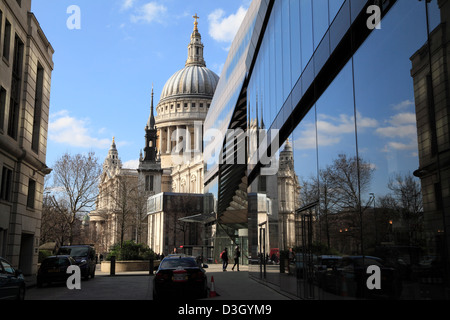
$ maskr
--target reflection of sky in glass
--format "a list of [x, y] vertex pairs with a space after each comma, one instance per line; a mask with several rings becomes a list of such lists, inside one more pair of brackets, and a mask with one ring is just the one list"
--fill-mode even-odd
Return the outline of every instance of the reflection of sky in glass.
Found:
[[[324, 168], [341, 154], [353, 157], [357, 154], [375, 169], [370, 191], [382, 196], [388, 193], [387, 184], [394, 174], [411, 174], [419, 168], [414, 86], [411, 74], [411, 58], [426, 42], [426, 20], [424, 3], [399, 0], [383, 20], [380, 30], [374, 30], [318, 101], [315, 106], [296, 128], [290, 138], [294, 146], [296, 173], [303, 178], [309, 178], [317, 173], [316, 167]], [[266, 129], [271, 127], [290, 91], [305, 68], [327, 29], [344, 1], [302, 0], [296, 2], [284, 0], [275, 3], [248, 88], [249, 123], [264, 124]], [[433, 0], [429, 5], [431, 31], [440, 21], [437, 1]]]
[[[419, 167], [418, 159], [417, 134], [413, 83], [410, 57], [426, 43], [426, 28], [423, 2], [399, 1], [382, 23], [382, 29], [374, 32], [354, 56], [354, 69], [350, 62], [317, 103], [317, 124], [314, 117], [306, 118], [293, 133], [296, 171], [299, 176], [307, 177], [314, 172], [315, 164], [315, 156], [312, 151], [316, 149], [316, 124], [320, 169], [332, 163], [339, 153], [345, 153], [351, 156], [356, 155], [352, 74], [354, 70], [355, 83], [355, 96], [358, 138], [359, 156], [370, 163], [376, 169], [372, 186], [372, 191], [384, 196], [387, 192], [387, 182], [394, 173], [411, 174]], [[434, 10], [434, 14], [439, 12]], [[435, 16], [432, 20], [437, 20]]]
[[254, 1], [248, 10], [246, 17], [237, 34], [231, 46], [230, 51], [225, 64], [207, 117], [204, 124], [204, 141], [206, 172], [205, 174], [206, 178], [215, 172], [220, 161], [219, 157], [226, 131], [227, 130], [238, 99], [247, 70], [245, 65], [250, 45], [250, 41], [254, 31], [258, 10], [260, 7], [260, 1]]

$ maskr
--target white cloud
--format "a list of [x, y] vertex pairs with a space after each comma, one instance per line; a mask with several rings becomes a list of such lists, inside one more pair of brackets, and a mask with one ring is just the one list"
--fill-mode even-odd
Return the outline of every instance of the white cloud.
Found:
[[154, 21], [158, 22], [162, 22], [164, 19], [162, 18], [165, 14], [167, 12], [167, 8], [163, 5], [161, 3], [161, 5], [155, 2], [150, 2], [140, 7], [136, 10], [136, 14], [131, 15], [131, 21], [135, 23], [140, 22], [150, 23]]
[[130, 160], [124, 163], [122, 167], [125, 169], [138, 169], [139, 165], [139, 161], [138, 159], [136, 160]]
[[416, 125], [416, 114], [414, 113], [399, 113], [399, 114], [392, 116], [388, 122], [396, 126], [400, 125], [411, 124]]
[[121, 10], [127, 10], [133, 7], [135, 2], [137, 1], [135, 0], [123, 0], [123, 1], [122, 5]]
[[414, 102], [410, 100], [407, 100], [403, 101], [398, 104], [392, 105], [392, 108], [395, 110], [403, 110], [409, 108], [409, 107], [414, 105]]
[[[342, 114], [338, 116], [334, 116], [322, 114], [319, 113], [317, 123], [317, 142], [320, 147], [332, 146], [340, 143], [345, 135], [354, 134], [355, 130], [354, 117], [349, 115]], [[316, 148], [316, 128], [314, 123], [305, 124], [304, 130], [300, 132], [300, 136], [294, 141], [294, 147], [297, 149], [311, 149]], [[377, 120], [370, 118], [364, 117], [359, 113], [357, 114], [358, 122], [358, 129], [372, 128], [377, 126], [378, 124]]]
[[217, 41], [222, 42], [231, 43], [233, 40], [248, 10], [241, 6], [236, 13], [225, 17], [225, 11], [222, 9], [217, 9], [211, 13], [208, 17], [209, 25], [209, 33], [211, 37]]
[[[416, 115], [415, 113], [411, 113], [403, 112], [404, 113], [399, 113], [389, 118], [386, 122], [388, 126], [377, 128], [376, 133], [380, 136], [391, 140], [387, 142], [382, 151], [384, 152], [397, 151], [416, 151], [410, 154], [413, 156], [417, 153], [417, 138]], [[407, 103], [403, 102], [398, 105], [407, 105]]]
[[415, 126], [413, 125], [404, 125], [400, 126], [391, 126], [377, 129], [375, 132], [381, 136], [391, 138], [405, 138], [410, 137], [417, 134], [417, 130]]
[[375, 132], [381, 136], [393, 138], [396, 137], [403, 138], [414, 137], [417, 135], [416, 120], [416, 115], [413, 113], [400, 113], [393, 116], [388, 120], [386, 121], [390, 126], [378, 128]]
[[68, 110], [63, 110], [51, 115], [49, 123], [49, 139], [57, 143], [65, 144], [72, 147], [95, 148], [105, 149], [110, 147], [111, 139], [102, 139], [96, 138], [90, 135], [90, 131], [88, 127], [89, 123], [89, 120], [77, 119], [69, 115]]

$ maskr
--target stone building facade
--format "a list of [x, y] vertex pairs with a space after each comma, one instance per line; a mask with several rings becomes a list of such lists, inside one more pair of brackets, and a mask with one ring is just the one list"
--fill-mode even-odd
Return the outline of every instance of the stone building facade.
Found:
[[214, 72], [207, 68], [203, 54], [204, 48], [198, 28], [197, 16], [195, 16], [194, 29], [188, 47], [188, 58], [184, 68], [176, 72], [165, 84], [157, 108], [156, 125], [158, 129], [158, 148], [161, 155], [161, 165], [164, 172], [162, 190], [164, 192], [197, 193], [203, 193], [203, 156], [202, 152], [203, 134], [203, 124], [209, 109], [219, 78]]
[[[107, 252], [112, 245], [119, 242], [123, 234], [125, 240], [134, 240], [140, 243], [147, 243], [154, 251], [167, 253], [167, 246], [181, 245], [185, 241], [196, 244], [200, 242], [196, 225], [189, 225], [177, 220], [202, 211], [195, 205], [193, 211], [185, 206], [176, 209], [167, 204], [162, 213], [148, 210], [147, 200], [162, 193], [174, 201], [201, 203], [203, 198], [203, 155], [202, 151], [203, 131], [203, 123], [210, 106], [219, 77], [207, 68], [203, 56], [203, 47], [196, 17], [188, 49], [188, 58], [184, 68], [175, 73], [165, 84], [158, 105], [154, 109], [154, 93], [152, 89], [150, 115], [145, 128], [145, 144], [139, 158], [138, 169], [123, 169], [114, 140], [104, 165], [96, 208], [89, 216], [89, 231], [91, 239], [97, 244], [99, 252]], [[126, 182], [129, 187], [135, 189], [128, 204], [130, 212], [126, 222], [119, 222], [123, 203], [113, 199], [119, 197], [121, 185]], [[182, 238], [177, 236], [181, 229], [190, 234]], [[125, 225], [127, 230], [124, 234], [120, 227]], [[157, 230], [164, 230], [164, 236]]]
[[413, 174], [421, 179], [425, 225], [426, 239], [430, 248], [434, 248], [434, 253], [438, 254], [441, 250], [446, 252], [447, 262], [450, 256], [450, 239], [448, 232], [450, 225], [450, 216], [448, 212], [450, 205], [449, 198], [450, 182], [450, 152], [449, 125], [450, 107], [449, 86], [450, 66], [449, 62], [450, 56], [450, 1], [438, 1], [441, 17], [441, 22], [430, 34], [429, 42], [417, 51], [411, 58], [412, 68], [411, 72], [414, 82], [419, 154], [419, 169]]
[[0, 6], [0, 171], [0, 256], [7, 258], [13, 265], [21, 269], [25, 275], [36, 274], [40, 233], [40, 223], [43, 199], [44, 177], [51, 172], [46, 163], [46, 157], [51, 79], [52, 72], [54, 67], [53, 58], [54, 49], [46, 37], [31, 9], [31, 0], [1, 0]]
[[87, 227], [88, 237], [92, 243], [95, 243], [96, 249], [99, 253], [106, 253], [113, 245], [123, 241], [134, 240], [139, 243], [145, 242], [147, 229], [141, 218], [145, 208], [145, 200], [143, 194], [143, 189], [139, 182], [139, 175], [136, 170], [123, 168], [119, 156], [114, 139], [107, 157], [104, 162], [103, 169], [99, 186], [99, 193], [96, 203], [96, 210], [90, 213]]

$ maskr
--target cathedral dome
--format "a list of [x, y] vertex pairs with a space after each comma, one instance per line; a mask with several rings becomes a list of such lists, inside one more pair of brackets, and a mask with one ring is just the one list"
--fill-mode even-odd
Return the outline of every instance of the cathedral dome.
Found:
[[213, 96], [219, 80], [219, 76], [205, 66], [193, 64], [195, 65], [188, 65], [174, 74], [166, 83], [161, 93], [160, 101], [164, 103], [164, 100], [179, 97], [186, 95], [193, 96], [193, 95], [204, 96], [210, 98]]
[[175, 73], [166, 83], [162, 91], [160, 101], [164, 102], [169, 99], [176, 98], [183, 98], [183, 96], [189, 96], [195, 98], [207, 98], [212, 99], [219, 80], [219, 76], [207, 68], [203, 53], [204, 49], [204, 46], [201, 40], [201, 36], [198, 30], [198, 24], [197, 20], [199, 17], [195, 14], [194, 30], [191, 36], [190, 42], [188, 46], [188, 58], [184, 68]]

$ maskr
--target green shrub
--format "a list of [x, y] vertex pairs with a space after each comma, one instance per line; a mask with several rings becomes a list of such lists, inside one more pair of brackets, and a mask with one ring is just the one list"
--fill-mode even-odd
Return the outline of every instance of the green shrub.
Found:
[[138, 244], [133, 241], [127, 241], [122, 244], [122, 246], [119, 244], [114, 245], [109, 252], [106, 258], [107, 261], [110, 261], [112, 256], [116, 256], [116, 261], [120, 261], [143, 260], [148, 260], [155, 257], [154, 251], [144, 244]]
[[53, 255], [52, 251], [48, 250], [39, 250], [38, 261], [38, 263], [40, 263], [46, 258]]

